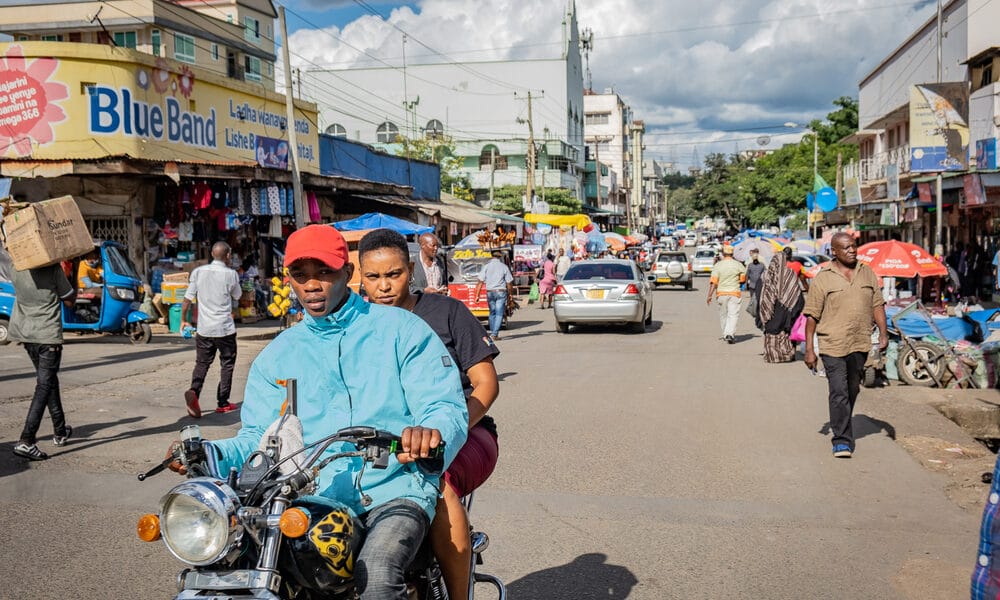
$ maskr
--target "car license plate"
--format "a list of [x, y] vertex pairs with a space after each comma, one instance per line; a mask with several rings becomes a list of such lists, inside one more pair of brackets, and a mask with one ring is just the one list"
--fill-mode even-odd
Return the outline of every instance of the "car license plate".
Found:
[[662, 277], [657, 279], [657, 283], [669, 283], [671, 282], [671, 278], [667, 277]]
[[601, 289], [592, 289], [590, 290], [585, 290], [585, 297], [588, 299], [592, 299], [603, 300], [605, 296], [605, 290]]

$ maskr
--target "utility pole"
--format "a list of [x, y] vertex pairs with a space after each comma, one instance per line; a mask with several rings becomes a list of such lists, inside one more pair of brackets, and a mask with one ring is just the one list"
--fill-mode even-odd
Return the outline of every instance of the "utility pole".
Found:
[[301, 229], [305, 224], [303, 199], [301, 178], [299, 168], [298, 149], [294, 107], [293, 89], [287, 31], [284, 6], [279, 6], [279, 18], [281, 30], [283, 63], [285, 84], [285, 97], [287, 121], [286, 126], [290, 148], [289, 155], [291, 166], [293, 189], [293, 203], [296, 229]]
[[489, 192], [490, 210], [494, 210], [494, 198], [495, 176], [495, 160], [496, 148], [491, 145], [490, 152], [490, 185]]
[[527, 120], [518, 118], [517, 122], [522, 124], [527, 123], [529, 132], [527, 147], [526, 166], [527, 170], [526, 185], [526, 203], [530, 212], [533, 203], [534, 189], [534, 178], [536, 151], [534, 143], [533, 128], [532, 105], [532, 94], [529, 89], [527, 96], [528, 108], [528, 116]]
[[[944, 256], [943, 235], [943, 202], [942, 198], [943, 190], [943, 180], [942, 173], [938, 172], [936, 179], [935, 192], [936, 205], [935, 254], [939, 257]], [[943, 75], [942, 50], [943, 33], [942, 29], [943, 21], [943, 17], [942, 0], [937, 0], [937, 36], [937, 69], [936, 74], [938, 83], [942, 82]]]
[[631, 234], [638, 216], [637, 214], [634, 218], [632, 212], [633, 206], [637, 207], [642, 204], [642, 169], [643, 165], [642, 148], [642, 135], [644, 132], [644, 122], [636, 119], [630, 126], [630, 130], [632, 145], [632, 196], [629, 201], [628, 220], [628, 227]]

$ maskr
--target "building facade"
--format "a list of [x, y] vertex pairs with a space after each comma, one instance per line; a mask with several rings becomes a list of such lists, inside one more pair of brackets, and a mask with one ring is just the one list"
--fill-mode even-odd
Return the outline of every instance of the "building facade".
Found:
[[0, 0], [0, 31], [21, 42], [40, 41], [96, 44], [137, 51], [194, 66], [222, 76], [260, 86], [269, 91], [274, 89], [275, 50], [273, 25], [276, 13], [270, 0], [112, 0], [102, 1], [44, 0], [29, 2], [18, 0]]
[[629, 127], [632, 121], [632, 113], [630, 108], [618, 93], [611, 89], [607, 89], [603, 93], [597, 94], [589, 91], [584, 94], [585, 136], [590, 158], [607, 165], [613, 173], [616, 184], [602, 198], [598, 209], [624, 214], [627, 201], [627, 190], [630, 186], [630, 173], [629, 150], [630, 146]]
[[321, 128], [325, 133], [385, 147], [398, 141], [399, 137], [440, 139], [454, 145], [456, 155], [464, 160], [463, 172], [468, 175], [479, 200], [487, 196], [490, 185], [527, 185], [529, 139], [535, 143], [535, 187], [561, 187], [571, 190], [577, 198], [583, 199], [584, 143], [583, 73], [575, 6], [571, 0], [564, 15], [562, 44], [556, 57], [529, 60], [398, 65], [330, 70], [310, 69], [302, 84], [302, 95], [319, 106]]
[[[932, 249], [939, 245], [945, 252], [961, 243], [975, 242], [986, 248], [995, 248], [1000, 234], [1000, 176], [997, 172], [996, 153], [1000, 111], [1000, 35], [993, 24], [1000, 20], [1000, 7], [987, 0], [953, 0], [943, 5], [940, 32], [936, 15], [923, 24], [859, 83], [859, 131], [847, 139], [860, 147], [860, 159], [844, 167], [841, 213], [864, 230], [868, 239], [883, 239], [892, 235]], [[963, 112], [965, 131], [954, 136], [959, 153], [948, 161], [936, 159], [940, 169], [929, 168], [924, 138], [942, 134], [943, 128], [923, 118], [913, 119], [920, 110], [921, 88], [930, 89], [940, 82], [954, 83], [956, 109]], [[941, 213], [942, 233], [937, 236], [936, 174], [942, 173]]]

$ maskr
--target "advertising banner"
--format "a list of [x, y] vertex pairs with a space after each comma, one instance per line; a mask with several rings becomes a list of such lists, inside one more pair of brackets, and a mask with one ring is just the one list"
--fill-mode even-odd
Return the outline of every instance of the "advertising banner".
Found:
[[968, 122], [969, 91], [967, 82], [915, 84], [909, 92], [911, 172], [929, 172], [960, 171], [968, 168], [968, 149], [970, 136]]
[[857, 177], [846, 177], [844, 180], [844, 187], [845, 205], [857, 205], [861, 203], [861, 193], [860, 182]]
[[966, 174], [963, 178], [963, 187], [965, 206], [980, 206], [986, 204], [986, 194], [979, 174], [974, 173], [972, 174]]
[[[0, 158], [28, 158], [42, 160], [93, 159], [123, 156], [165, 161], [233, 163], [287, 169], [289, 149], [285, 97], [256, 85], [230, 79], [178, 62], [124, 49], [100, 45], [42, 42], [0, 43]], [[317, 117], [315, 105], [297, 101], [295, 123], [301, 171], [319, 173]]]
[[888, 164], [886, 167], [886, 177], [887, 183], [886, 190], [886, 198], [890, 200], [895, 200], [899, 198], [900, 194], [899, 190], [900, 186], [899, 175], [899, 167], [895, 164]]
[[976, 141], [976, 168], [982, 170], [994, 170], [998, 168], [997, 153], [997, 138], [988, 138]]

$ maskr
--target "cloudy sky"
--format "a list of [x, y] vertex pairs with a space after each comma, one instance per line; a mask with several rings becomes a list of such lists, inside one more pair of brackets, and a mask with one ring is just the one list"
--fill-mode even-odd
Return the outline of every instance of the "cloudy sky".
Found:
[[[594, 91], [612, 87], [631, 104], [636, 118], [646, 121], [646, 152], [684, 169], [710, 153], [776, 146], [799, 139], [802, 131], [784, 127], [785, 122], [806, 123], [831, 111], [833, 99], [843, 95], [856, 97], [858, 81], [935, 12], [935, 0], [717, 0], [711, 3], [688, 0], [576, 0], [579, 28], [593, 30], [594, 48], [589, 58]], [[293, 66], [346, 68], [384, 62], [400, 66], [403, 31], [424, 45], [408, 44], [407, 62], [442, 62], [442, 53], [457, 62], [558, 56], [565, 0], [418, 0], [410, 3], [369, 0], [285, 0]]]

